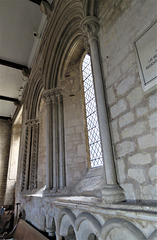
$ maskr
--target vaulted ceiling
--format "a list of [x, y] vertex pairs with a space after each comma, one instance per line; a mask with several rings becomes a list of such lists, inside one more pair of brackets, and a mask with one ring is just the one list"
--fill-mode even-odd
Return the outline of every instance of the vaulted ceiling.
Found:
[[40, 36], [42, 32], [44, 25], [46, 21], [46, 16], [41, 12], [39, 7], [41, 0], [1, 0], [0, 3], [0, 118], [12, 118], [15, 112], [16, 108], [19, 103], [27, 81], [27, 77], [22, 74], [22, 70], [31, 69], [32, 62], [39, 44], [40, 42]]

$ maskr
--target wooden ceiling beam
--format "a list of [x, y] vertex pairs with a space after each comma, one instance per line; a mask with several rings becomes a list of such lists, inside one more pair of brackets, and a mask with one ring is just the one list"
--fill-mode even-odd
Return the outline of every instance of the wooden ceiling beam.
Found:
[[28, 69], [28, 67], [20, 64], [15, 63], [1, 59], [0, 60], [0, 65], [2, 65], [17, 69], [21, 70], [26, 69]]
[[11, 120], [11, 117], [1, 116], [0, 115], [0, 119], [7, 120]]
[[20, 103], [18, 99], [5, 96], [1, 96], [0, 94], [0, 100], [9, 101], [13, 102], [17, 105]]
[[42, 0], [28, 0], [38, 5], [40, 5]]

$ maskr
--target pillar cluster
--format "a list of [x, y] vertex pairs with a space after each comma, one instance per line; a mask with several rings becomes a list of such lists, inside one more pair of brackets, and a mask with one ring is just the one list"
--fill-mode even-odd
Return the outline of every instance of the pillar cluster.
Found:
[[40, 120], [38, 119], [30, 119], [29, 121], [28, 119], [25, 125], [25, 143], [24, 148], [23, 163], [23, 167], [22, 186], [22, 190], [31, 190], [37, 188], [37, 168], [38, 156], [38, 152], [39, 132], [39, 128]]
[[65, 186], [65, 164], [64, 143], [64, 138], [63, 105], [63, 99], [62, 94], [60, 89], [56, 88], [48, 90], [45, 90], [43, 94], [43, 98], [45, 102], [46, 110], [46, 117], [47, 115], [46, 122], [46, 167], [46, 187], [45, 194], [50, 191], [55, 192], [62, 190]]

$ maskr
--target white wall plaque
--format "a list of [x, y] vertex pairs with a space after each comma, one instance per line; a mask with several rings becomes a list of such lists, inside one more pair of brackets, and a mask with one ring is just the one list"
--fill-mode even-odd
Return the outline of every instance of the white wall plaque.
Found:
[[135, 45], [137, 56], [138, 61], [139, 73], [141, 78], [142, 84], [144, 91], [146, 91], [150, 89], [154, 89], [157, 88], [157, 21], [155, 21], [151, 27], [145, 31], [135, 43]]

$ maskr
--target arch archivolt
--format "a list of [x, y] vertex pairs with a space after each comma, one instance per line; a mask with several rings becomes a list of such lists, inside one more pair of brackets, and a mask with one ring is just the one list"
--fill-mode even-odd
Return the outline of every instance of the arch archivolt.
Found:
[[40, 69], [38, 69], [32, 73], [29, 80], [29, 84], [27, 94], [27, 107], [26, 105], [27, 111], [27, 119], [33, 119], [37, 117], [37, 113], [39, 102], [43, 89], [43, 81]]
[[64, 209], [60, 212], [59, 218], [58, 216], [57, 226], [56, 233], [61, 236], [67, 236], [68, 234], [68, 230], [70, 226], [74, 227], [75, 222], [76, 218], [73, 212], [69, 209], [66, 208]]
[[[113, 218], [108, 220], [107, 220], [103, 226], [101, 230], [101, 238], [105, 240], [107, 240], [107, 239], [109, 235], [114, 236], [114, 239], [117, 236], [123, 231], [124, 240], [129, 237], [130, 240], [145, 240], [146, 238], [142, 232], [133, 224], [127, 220], [126, 220], [122, 218]], [[123, 240], [123, 238], [121, 239]]]
[[60, 77], [64, 65], [71, 50], [77, 41], [82, 39], [84, 35], [80, 28], [80, 24], [83, 19], [87, 16], [96, 16], [97, 6], [97, 0], [84, 0], [86, 1], [78, 0], [74, 1], [72, 0], [66, 1], [62, 1], [56, 0], [54, 4], [54, 10], [51, 15], [48, 21], [45, 33], [43, 37], [43, 41], [41, 45], [42, 46], [43, 68], [42, 66], [43, 71], [42, 74], [44, 77], [44, 89], [50, 89], [58, 86], [57, 82]]
[[148, 238], [148, 240], [156, 240], [157, 234], [157, 230], [155, 230]]
[[74, 214], [70, 209], [66, 208], [61, 211], [59, 215], [58, 219], [56, 222], [56, 230], [57, 228], [56, 234], [59, 236], [68, 236], [68, 230], [70, 226], [72, 226], [76, 235], [77, 240], [85, 239], [84, 240], [88, 239], [91, 234], [93, 234], [99, 240], [108, 240], [112, 239], [114, 240], [118, 240], [118, 236], [120, 236], [120, 233], [123, 232], [122, 240], [128, 239], [131, 240], [145, 240], [147, 239], [154, 240], [156, 235], [156, 231], [155, 231], [151, 234], [149, 238], [146, 238], [145, 236], [134, 224], [127, 220], [123, 218], [111, 218], [105, 221], [104, 225], [102, 225], [98, 219], [99, 216], [86, 212], [83, 212], [76, 216]]
[[50, 21], [51, 28], [50, 31], [45, 52], [44, 58], [44, 62], [45, 64], [43, 69], [44, 69], [43, 75], [45, 76], [45, 81], [44, 85], [45, 89], [47, 89], [57, 87], [57, 80], [58, 80], [60, 76], [60, 70], [65, 62], [65, 60], [69, 53], [75, 41], [75, 39], [78, 39], [78, 35], [81, 39], [82, 35], [81, 37], [80, 23], [84, 16], [81, 2], [78, 0], [74, 1], [69, 1], [65, 4], [64, 0], [63, 2], [60, 6], [59, 13], [56, 17], [54, 13], [54, 15]]

